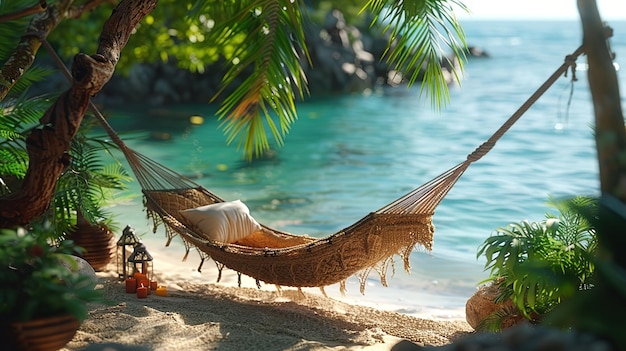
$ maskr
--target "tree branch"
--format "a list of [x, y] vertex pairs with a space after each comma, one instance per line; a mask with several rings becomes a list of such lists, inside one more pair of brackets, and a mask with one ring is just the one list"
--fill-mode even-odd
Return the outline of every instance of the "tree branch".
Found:
[[52, 198], [57, 180], [69, 163], [69, 153], [70, 143], [76, 132], [89, 105], [90, 98], [101, 90], [113, 74], [121, 53], [134, 29], [145, 16], [152, 11], [157, 4], [157, 0], [123, 0], [113, 11], [111, 16], [104, 25], [100, 38], [97, 53], [91, 56], [79, 53], [75, 56], [72, 68], [73, 83], [71, 88], [63, 94], [59, 98], [45, 113], [40, 120], [44, 126], [33, 131], [26, 141], [29, 155], [29, 166], [21, 190], [0, 199], [0, 229], [25, 224], [44, 213]]
[[91, 0], [79, 6], [74, 6], [69, 9], [67, 16], [68, 18], [77, 19], [81, 17], [83, 13], [91, 11], [95, 8], [99, 6], [103, 3], [115, 3], [115, 0]]
[[46, 11], [40, 13], [34, 16], [29, 25], [27, 30], [27, 34], [23, 36], [13, 52], [12, 56], [8, 59], [0, 71], [0, 102], [4, 99], [16, 82], [20, 79], [24, 72], [30, 68], [41, 45], [41, 40], [47, 36], [63, 19], [66, 12], [73, 0], [65, 0], [53, 5], [47, 6]]
[[41, 0], [37, 4], [25, 9], [24, 9], [11, 13], [0, 15], [0, 22], [6, 22], [10, 21], [31, 15], [37, 13], [43, 12], [47, 8], [47, 4], [45, 0]]

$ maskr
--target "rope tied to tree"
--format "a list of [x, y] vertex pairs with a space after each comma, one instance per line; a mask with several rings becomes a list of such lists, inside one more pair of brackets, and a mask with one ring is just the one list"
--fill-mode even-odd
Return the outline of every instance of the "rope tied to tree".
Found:
[[[576, 82], [578, 80], [576, 76], [576, 71], [577, 65], [576, 61], [577, 57], [573, 57], [572, 55], [567, 55], [565, 59], [565, 63], [569, 66], [571, 70], [572, 78], [571, 77], [572, 82]], [[567, 77], [568, 72], [567, 68], [564, 73], [564, 77]]]
[[467, 156], [466, 163], [472, 163], [479, 160], [493, 148], [498, 140], [514, 125], [517, 121], [554, 83], [562, 75], [567, 77], [567, 72], [571, 69], [573, 82], [577, 81], [576, 74], [576, 61], [579, 56], [584, 53], [583, 45], [581, 46], [571, 54], [566, 56], [562, 65], [534, 92], [488, 140], [482, 144]]

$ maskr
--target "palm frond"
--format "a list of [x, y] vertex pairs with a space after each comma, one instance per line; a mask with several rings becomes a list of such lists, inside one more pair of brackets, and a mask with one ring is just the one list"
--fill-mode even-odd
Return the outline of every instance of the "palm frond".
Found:
[[456, 81], [461, 82], [459, 73], [463, 68], [466, 45], [464, 31], [454, 15], [452, 6], [456, 5], [462, 10], [468, 10], [459, 0], [435, 0], [413, 1], [385, 0], [370, 0], [364, 7], [362, 11], [370, 11], [373, 15], [372, 27], [382, 24], [382, 30], [389, 33], [388, 49], [384, 55], [385, 60], [393, 64], [398, 71], [405, 72], [410, 72], [409, 85], [413, 84], [418, 78], [422, 78], [420, 93], [430, 95], [432, 106], [439, 108], [446, 105], [449, 101], [448, 83], [441, 67], [441, 62], [444, 51], [442, 45], [451, 50], [455, 57], [460, 58], [457, 69], [455, 64], [451, 64]]
[[232, 52], [226, 58], [230, 66], [223, 78], [223, 88], [215, 97], [220, 95], [238, 79], [246, 77], [223, 101], [217, 113], [224, 129], [228, 144], [238, 140], [238, 147], [243, 149], [247, 159], [261, 155], [270, 147], [267, 132], [272, 135], [276, 143], [281, 145], [292, 124], [297, 118], [295, 100], [307, 95], [306, 78], [299, 62], [304, 56], [308, 57], [304, 44], [303, 15], [300, 9], [305, 7], [300, 1], [278, 0], [263, 0], [259, 1], [225, 1], [216, 4], [208, 0], [196, 6], [195, 11], [207, 10], [210, 4], [211, 15], [219, 22], [212, 32], [211, 41], [223, 47], [232, 47]]
[[0, 129], [10, 129], [23, 134], [35, 125], [39, 123], [38, 121], [49, 106], [50, 106], [51, 102], [47, 96], [40, 96], [33, 98], [27, 98], [26, 94], [22, 93], [16, 98], [9, 99], [4, 101], [0, 104]]
[[503, 325], [506, 320], [519, 318], [521, 312], [513, 306], [504, 304], [502, 308], [495, 311], [489, 315], [482, 321], [477, 325], [477, 330], [481, 331], [498, 332], [502, 330]]
[[25, 93], [16, 98], [12, 98], [4, 101], [0, 104], [0, 177], [14, 177], [21, 180], [25, 175], [28, 165], [28, 154], [26, 150], [25, 140], [31, 129], [38, 125], [38, 120], [50, 103], [43, 97], [27, 99]]
[[42, 67], [36, 66], [31, 66], [20, 78], [11, 89], [10, 94], [12, 96], [21, 94], [27, 90], [33, 83], [40, 82], [46, 79], [47, 76], [51, 75], [55, 71], [50, 69]]
[[568, 245], [581, 245], [585, 248], [590, 245], [595, 245], [595, 230], [594, 225], [591, 220], [598, 217], [598, 204], [597, 199], [587, 196], [577, 196], [570, 199], [561, 200], [551, 197], [547, 204], [559, 211], [559, 223], [565, 225], [558, 225], [557, 237]]
[[108, 151], [110, 145], [98, 139], [86, 136], [82, 128], [77, 137], [72, 140], [71, 149], [72, 156], [70, 166], [59, 179], [54, 198], [54, 223], [59, 234], [68, 232], [75, 225], [78, 214], [82, 216], [90, 223], [98, 223], [112, 215], [102, 206], [113, 196], [112, 191], [125, 189], [126, 183], [132, 179], [119, 162], [111, 164], [104, 164], [102, 160], [103, 151]]
[[559, 211], [558, 216], [548, 213], [545, 220], [538, 222], [524, 221], [510, 224], [505, 228], [499, 228], [496, 234], [486, 239], [480, 248], [478, 255], [484, 255], [488, 259], [484, 267], [491, 271], [492, 280], [502, 278], [501, 288], [509, 297], [520, 311], [528, 318], [533, 314], [544, 314], [551, 310], [565, 298], [572, 296], [582, 286], [588, 285], [595, 269], [592, 257], [596, 247], [595, 226], [593, 219], [597, 217], [597, 199], [579, 196], [568, 200], [557, 200], [550, 198], [549, 204]]
[[19, 179], [23, 179], [26, 174], [28, 166], [28, 154], [24, 150], [16, 148], [10, 146], [6, 148], [0, 148], [0, 177], [13, 176]]

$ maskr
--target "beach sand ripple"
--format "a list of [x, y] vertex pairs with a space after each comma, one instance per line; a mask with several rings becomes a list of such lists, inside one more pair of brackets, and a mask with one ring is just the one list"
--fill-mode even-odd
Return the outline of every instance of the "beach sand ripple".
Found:
[[418, 318], [398, 313], [345, 303], [323, 296], [288, 288], [273, 291], [219, 284], [189, 282], [177, 276], [160, 276], [160, 284], [168, 285], [168, 297], [157, 296], [153, 293], [146, 299], [139, 299], [133, 294], [125, 293], [123, 284], [115, 279], [115, 272], [98, 272], [102, 290], [111, 304], [91, 306], [89, 315], [74, 338], [63, 350], [99, 350], [110, 349], [134, 349], [130, 346], [149, 350], [389, 350], [404, 338], [420, 345], [444, 345], [473, 331], [465, 321], [434, 320]]

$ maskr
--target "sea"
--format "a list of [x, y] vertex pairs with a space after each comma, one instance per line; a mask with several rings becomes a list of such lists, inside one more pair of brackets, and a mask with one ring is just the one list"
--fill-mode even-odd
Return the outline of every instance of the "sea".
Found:
[[[236, 144], [227, 145], [223, 130], [215, 117], [216, 106], [208, 104], [161, 107], [131, 106], [108, 114], [110, 121], [130, 147], [208, 188], [226, 200], [242, 200], [250, 209], [252, 216], [268, 226], [293, 233], [324, 237], [339, 231], [461, 162], [503, 124], [582, 43], [581, 23], [570, 21], [462, 21], [468, 44], [483, 49], [489, 57], [472, 57], [466, 62], [460, 84], [450, 85], [449, 102], [439, 109], [433, 107], [428, 97], [420, 94], [420, 86], [373, 89], [363, 93], [305, 100], [297, 105], [298, 117], [281, 146], [274, 146], [272, 156], [248, 164]], [[360, 293], [357, 278], [349, 279], [345, 296], [334, 285], [325, 289], [330, 298], [398, 312], [410, 315], [449, 319], [464, 319], [466, 301], [489, 275], [483, 257], [476, 257], [479, 246], [499, 228], [524, 220], [541, 221], [547, 213], [557, 214], [547, 203], [549, 199], [599, 194], [598, 165], [593, 135], [594, 113], [587, 81], [586, 56], [578, 58], [575, 79], [571, 72], [559, 79], [498, 142], [488, 154], [468, 168], [437, 208], [434, 218], [436, 229], [432, 252], [417, 248], [410, 256], [411, 272], [405, 272], [398, 257], [394, 270], [388, 269], [388, 287], [382, 285], [376, 273], [369, 275], [364, 294]], [[178, 237], [165, 249], [165, 232], [161, 226], [155, 234], [145, 216], [138, 184], [133, 181], [111, 209], [118, 224], [132, 226], [149, 248], [167, 253], [167, 258], [193, 271], [198, 267], [182, 260], [185, 250]], [[620, 85], [625, 88], [626, 49], [626, 22], [609, 22], [615, 33], [610, 40]], [[202, 272], [200, 280], [215, 284], [216, 274]], [[155, 260], [154, 269], [158, 272], [159, 262]]]

